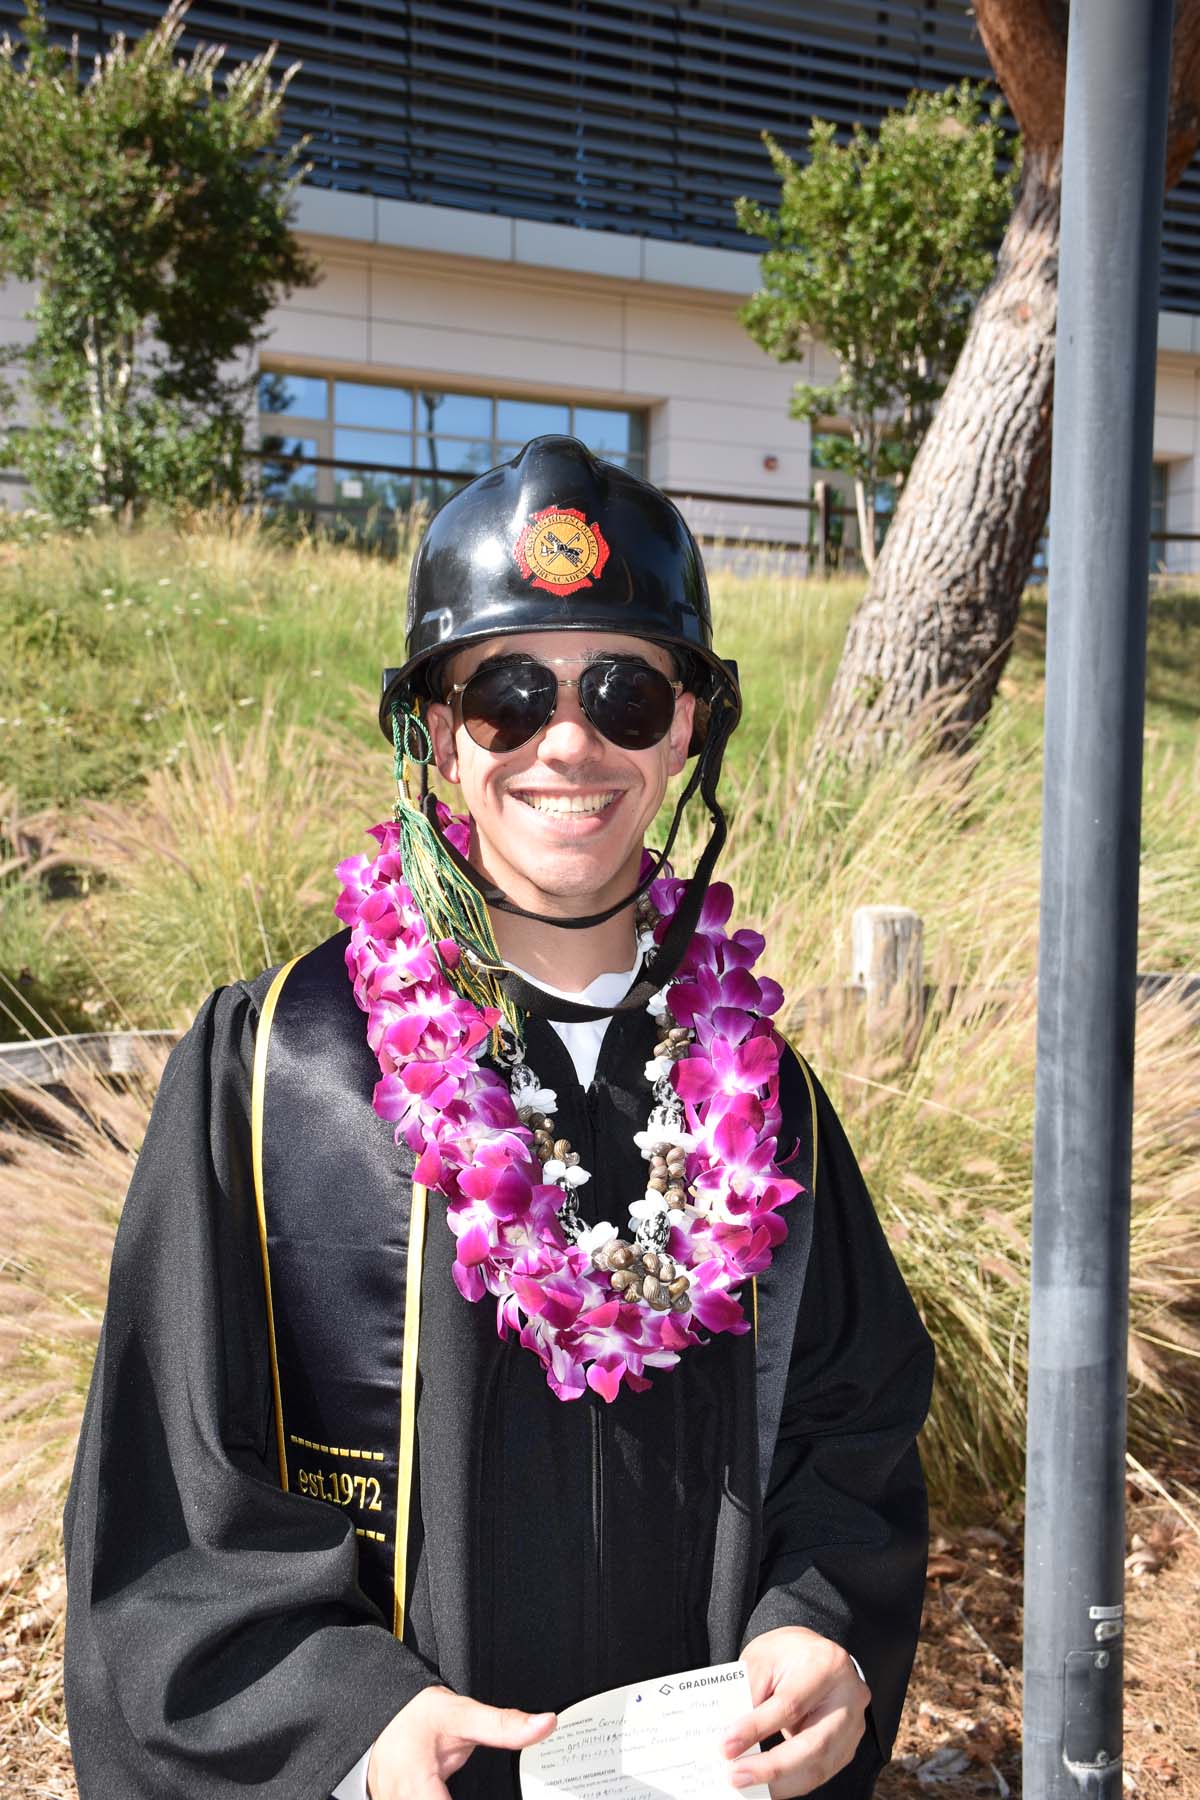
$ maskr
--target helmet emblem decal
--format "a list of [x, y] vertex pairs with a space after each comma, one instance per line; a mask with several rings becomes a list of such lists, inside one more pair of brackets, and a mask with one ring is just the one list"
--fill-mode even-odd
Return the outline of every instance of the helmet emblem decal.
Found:
[[587, 520], [582, 511], [552, 506], [530, 516], [514, 546], [514, 555], [522, 575], [532, 586], [562, 597], [592, 585], [601, 576], [609, 555], [609, 547], [598, 525]]

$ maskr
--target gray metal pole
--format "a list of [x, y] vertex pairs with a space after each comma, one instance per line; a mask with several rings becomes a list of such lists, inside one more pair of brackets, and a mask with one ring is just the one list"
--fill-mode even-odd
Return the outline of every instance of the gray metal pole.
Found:
[[1051, 515], [1034, 1179], [1034, 1210], [1026, 1519], [1024, 1783], [1025, 1800], [1121, 1795], [1124, 1489], [1130, 1156], [1149, 513], [1160, 247], [1172, 0], [1077, 0], [1070, 10]]

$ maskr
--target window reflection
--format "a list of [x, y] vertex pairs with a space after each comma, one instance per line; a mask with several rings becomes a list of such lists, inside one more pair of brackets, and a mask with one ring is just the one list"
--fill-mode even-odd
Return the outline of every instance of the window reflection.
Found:
[[431, 511], [443, 504], [457, 489], [463, 485], [462, 481], [449, 478], [437, 478], [421, 477], [414, 482], [414, 500]]
[[[263, 371], [258, 382], [263, 434], [262, 486], [265, 499], [351, 520], [356, 530], [372, 514], [441, 505], [467, 479], [514, 457], [533, 436], [564, 433], [578, 437], [598, 455], [640, 474], [645, 460], [645, 416], [634, 410], [463, 393], [395, 384]], [[303, 436], [287, 429], [294, 418]]]
[[371, 383], [336, 381], [334, 385], [334, 417], [340, 423], [384, 428], [394, 431], [410, 429], [412, 424], [412, 395], [408, 389]]
[[417, 394], [417, 429], [427, 432], [476, 439], [490, 440], [492, 436], [492, 402], [491, 397], [421, 390]]
[[634, 442], [635, 435], [640, 439], [640, 417], [631, 413], [607, 409], [576, 407], [574, 413], [574, 434], [598, 455], [607, 456], [620, 455], [641, 450], [640, 441]]
[[411, 441], [407, 434], [338, 428], [334, 433], [334, 455], [340, 463], [352, 461], [401, 467], [409, 465], [411, 454]]
[[482, 473], [494, 465], [493, 447], [488, 439], [469, 441], [439, 435], [435, 438], [421, 437], [417, 440], [417, 467], [452, 472]]
[[399, 471], [410, 465], [411, 441], [407, 434], [340, 428], [333, 433], [334, 454], [339, 464], [358, 466], [340, 467], [335, 471], [335, 497], [339, 505], [345, 504], [356, 510], [408, 508], [412, 499], [412, 480], [405, 474], [389, 472], [388, 464]]
[[264, 498], [276, 501], [310, 501], [316, 498], [317, 468], [304, 460], [316, 457], [319, 453], [317, 440], [308, 438], [285, 438], [276, 434], [263, 437], [262, 488]]
[[550, 434], [570, 434], [570, 410], [568, 406], [542, 402], [499, 399], [496, 405], [496, 434], [498, 438], [523, 443], [536, 436]]
[[276, 372], [263, 372], [259, 382], [259, 410], [268, 414], [288, 414], [321, 421], [327, 417], [328, 385], [325, 378], [287, 375]]
[[335, 499], [339, 510], [346, 510], [357, 514], [377, 510], [389, 511], [408, 508], [412, 502], [412, 481], [408, 478], [365, 469], [339, 468], [334, 472]]

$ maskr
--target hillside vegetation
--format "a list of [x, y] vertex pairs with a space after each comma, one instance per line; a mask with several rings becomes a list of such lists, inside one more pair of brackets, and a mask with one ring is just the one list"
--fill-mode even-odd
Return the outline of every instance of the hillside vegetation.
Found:
[[[402, 655], [406, 565], [319, 543], [284, 546], [257, 529], [197, 528], [72, 540], [29, 533], [0, 544], [0, 721], [6, 747], [0, 925], [0, 1008], [9, 1036], [95, 1028], [182, 1026], [211, 986], [282, 960], [332, 930], [333, 865], [391, 805], [390, 757], [373, 720], [379, 668]], [[767, 931], [767, 964], [799, 1003], [791, 1030], [841, 1108], [897, 1253], [940, 1348], [939, 1387], [923, 1450], [942, 1507], [1010, 1503], [1020, 1486], [1033, 1089], [1043, 611], [1034, 595], [988, 733], [965, 762], [893, 765], [864, 787], [807, 781], [805, 748], [857, 593], [854, 584], [714, 578], [717, 646], [740, 662], [749, 714], [729, 753], [725, 786], [733, 825], [724, 867], [738, 890], [738, 918]], [[8, 1331], [0, 1346], [0, 1402], [29, 1442], [7, 1492], [14, 1517], [41, 1515], [63, 1477], [102, 1303], [106, 1252], [149, 1095], [89, 1085], [87, 1105], [58, 1119], [50, 1136], [10, 1127], [0, 1142], [13, 1251], [0, 1290]], [[1172, 987], [1140, 1010], [1135, 1155], [1133, 1434], [1138, 1455], [1168, 1465], [1189, 1450], [1186, 1374], [1198, 1355], [1194, 1319], [1200, 1229], [1194, 1168], [1200, 1063], [1195, 1018]], [[1200, 647], [1200, 599], [1170, 591], [1153, 601], [1140, 966], [1165, 971], [1200, 967], [1200, 847], [1195, 804], [1200, 757], [1193, 670]], [[924, 918], [931, 1008], [918, 1044], [868, 1044], [857, 1008], [841, 1004], [853, 908], [872, 901], [910, 905]], [[676, 864], [686, 871], [704, 827], [701, 814], [684, 833]]]

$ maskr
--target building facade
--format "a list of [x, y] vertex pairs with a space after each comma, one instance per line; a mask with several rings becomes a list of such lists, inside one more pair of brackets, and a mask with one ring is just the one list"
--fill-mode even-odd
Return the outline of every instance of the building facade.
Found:
[[[307, 137], [311, 170], [298, 196], [297, 226], [320, 263], [320, 281], [278, 307], [261, 353], [260, 418], [267, 490], [328, 515], [441, 499], [452, 485], [541, 430], [569, 430], [668, 489], [706, 540], [783, 547], [794, 558], [809, 540], [813, 470], [809, 427], [787, 416], [793, 383], [824, 379], [833, 365], [818, 345], [803, 363], [776, 364], [747, 337], [736, 312], [758, 281], [755, 248], [733, 221], [736, 197], [777, 198], [761, 132], [801, 155], [812, 116], [870, 124], [916, 87], [937, 89], [989, 69], [964, 0], [638, 0], [333, 0], [327, 4], [194, 0], [185, 41], [221, 41], [238, 60], [279, 42], [279, 66], [301, 64], [289, 91], [286, 134]], [[1200, 533], [1200, 175], [1193, 168], [1169, 199], [1165, 232], [1152, 529]], [[46, 0], [51, 31], [98, 50], [114, 32], [141, 33], [160, 15], [156, 0]], [[0, 290], [0, 335], [19, 337], [27, 294]], [[1155, 548], [1164, 564], [1190, 569], [1200, 547], [1178, 537]], [[19, 27], [21, 0], [0, 0], [0, 26]]]

